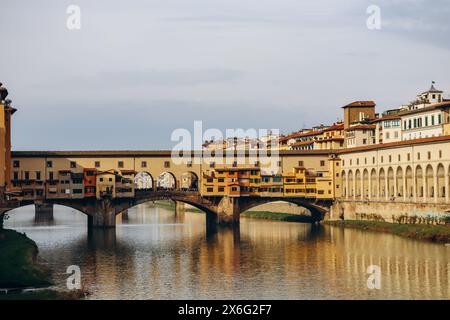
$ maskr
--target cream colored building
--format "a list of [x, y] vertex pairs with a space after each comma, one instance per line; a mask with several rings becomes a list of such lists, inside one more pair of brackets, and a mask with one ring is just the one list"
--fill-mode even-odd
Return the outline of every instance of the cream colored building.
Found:
[[339, 151], [339, 156], [341, 160], [342, 199], [363, 201], [367, 200], [387, 202], [432, 203], [449, 203], [450, 195], [450, 136], [411, 140], [357, 148]]
[[403, 125], [402, 130], [402, 140], [408, 140], [432, 137], [437, 137], [443, 135], [444, 132], [443, 127], [443, 113], [440, 107], [450, 105], [450, 102], [446, 103], [443, 103], [428, 105], [424, 107], [400, 112], [401, 120]]
[[383, 115], [372, 122], [376, 125], [375, 132], [375, 144], [388, 143], [400, 141], [402, 140], [401, 117], [398, 115]]
[[376, 139], [375, 136], [375, 132], [376, 126], [372, 124], [355, 124], [345, 129], [345, 134], [346, 148], [352, 148], [371, 145], [375, 144]]

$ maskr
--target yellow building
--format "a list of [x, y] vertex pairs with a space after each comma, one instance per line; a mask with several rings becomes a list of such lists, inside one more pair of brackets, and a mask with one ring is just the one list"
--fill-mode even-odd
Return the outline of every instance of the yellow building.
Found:
[[259, 195], [259, 189], [261, 178], [260, 168], [250, 167], [252, 168], [240, 168], [236, 167], [228, 168], [224, 167], [206, 171], [203, 176], [201, 189], [202, 195], [209, 196], [223, 196], [225, 195], [233, 197], [246, 196], [254, 196]]
[[314, 142], [314, 148], [312, 149], [319, 150], [330, 150], [339, 149], [344, 147], [345, 134], [344, 133], [344, 123], [335, 123], [329, 127], [324, 129], [320, 131], [320, 135], [317, 136]]
[[[335, 189], [333, 177], [333, 173], [329, 171], [314, 171], [306, 169], [303, 167], [296, 167], [290, 172], [283, 174], [283, 187], [284, 191], [283, 195], [286, 197], [300, 197], [320, 199], [332, 199], [334, 196], [334, 189]], [[334, 162], [330, 162], [330, 165], [335, 165]]]
[[96, 191], [96, 195], [97, 199], [99, 199], [103, 196], [109, 195], [110, 196], [114, 198], [116, 197], [116, 192], [117, 190], [116, 185], [116, 181], [119, 177], [118, 172], [114, 170], [106, 170], [108, 171], [99, 172], [96, 176], [96, 184], [97, 188]]
[[306, 197], [306, 169], [303, 167], [296, 167], [290, 172], [284, 173], [283, 176], [284, 196], [289, 197]]
[[11, 116], [16, 110], [11, 105], [11, 101], [6, 99], [8, 92], [0, 82], [0, 150], [2, 150], [0, 157], [0, 197], [2, 202], [5, 198], [4, 193], [10, 189], [11, 177]]
[[279, 197], [283, 196], [283, 179], [282, 175], [269, 175], [263, 174], [265, 175], [261, 175], [261, 181], [259, 185], [259, 195], [263, 197]]

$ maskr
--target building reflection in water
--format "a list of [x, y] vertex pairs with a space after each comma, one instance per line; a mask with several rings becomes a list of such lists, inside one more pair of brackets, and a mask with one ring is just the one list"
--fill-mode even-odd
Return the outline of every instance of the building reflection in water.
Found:
[[[229, 299], [391, 299], [448, 299], [450, 295], [450, 248], [441, 245], [416, 241], [386, 234], [324, 226], [246, 219], [242, 219], [239, 229], [228, 229], [206, 230], [204, 213], [186, 212], [175, 216], [173, 210], [146, 204], [128, 210], [128, 219], [122, 219], [116, 230], [94, 230], [87, 232], [85, 217], [81, 214], [74, 216], [72, 211], [61, 208], [55, 211], [53, 225], [35, 227], [33, 223], [34, 216], [25, 210], [8, 220], [6, 225], [26, 233], [38, 243], [41, 256], [54, 272], [55, 283], [63, 288], [67, 276], [65, 272], [68, 265], [76, 264], [82, 268], [82, 282], [91, 293], [93, 299], [183, 299], [214, 298]], [[381, 290], [367, 289], [367, 268], [370, 264], [380, 266], [382, 274]]]

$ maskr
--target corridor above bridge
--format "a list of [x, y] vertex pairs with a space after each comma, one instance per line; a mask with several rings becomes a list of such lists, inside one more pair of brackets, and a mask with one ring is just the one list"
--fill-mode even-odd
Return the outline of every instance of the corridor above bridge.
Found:
[[200, 161], [188, 160], [180, 162], [174, 160], [170, 151], [69, 151], [65, 152], [39, 151], [18, 151], [12, 153], [12, 167], [13, 171], [9, 196], [24, 204], [37, 203], [62, 204], [82, 211], [89, 215], [96, 226], [114, 226], [114, 215], [139, 203], [165, 198], [190, 204], [199, 208], [209, 215], [209, 220], [221, 223], [238, 223], [240, 212], [256, 205], [273, 201], [285, 200], [305, 207], [312, 211], [314, 222], [323, 219], [329, 205], [336, 196], [334, 175], [339, 166], [339, 159], [329, 152], [319, 151], [285, 151], [264, 157], [247, 154], [235, 154], [231, 161], [211, 156], [205, 157], [200, 153], [192, 152], [192, 157], [200, 157]]

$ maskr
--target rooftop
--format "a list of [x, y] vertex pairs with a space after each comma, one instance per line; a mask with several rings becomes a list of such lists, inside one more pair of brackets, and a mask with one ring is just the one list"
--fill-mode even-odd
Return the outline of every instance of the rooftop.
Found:
[[439, 90], [436, 89], [434, 85], [435, 85], [435, 81], [433, 81], [431, 86], [429, 90], [422, 93], [422, 94], [431, 93], [443, 93], [443, 91]]
[[376, 105], [377, 104], [373, 101], [357, 101], [353, 102], [344, 106], [343, 107], [343, 108], [356, 107], [375, 107]]

